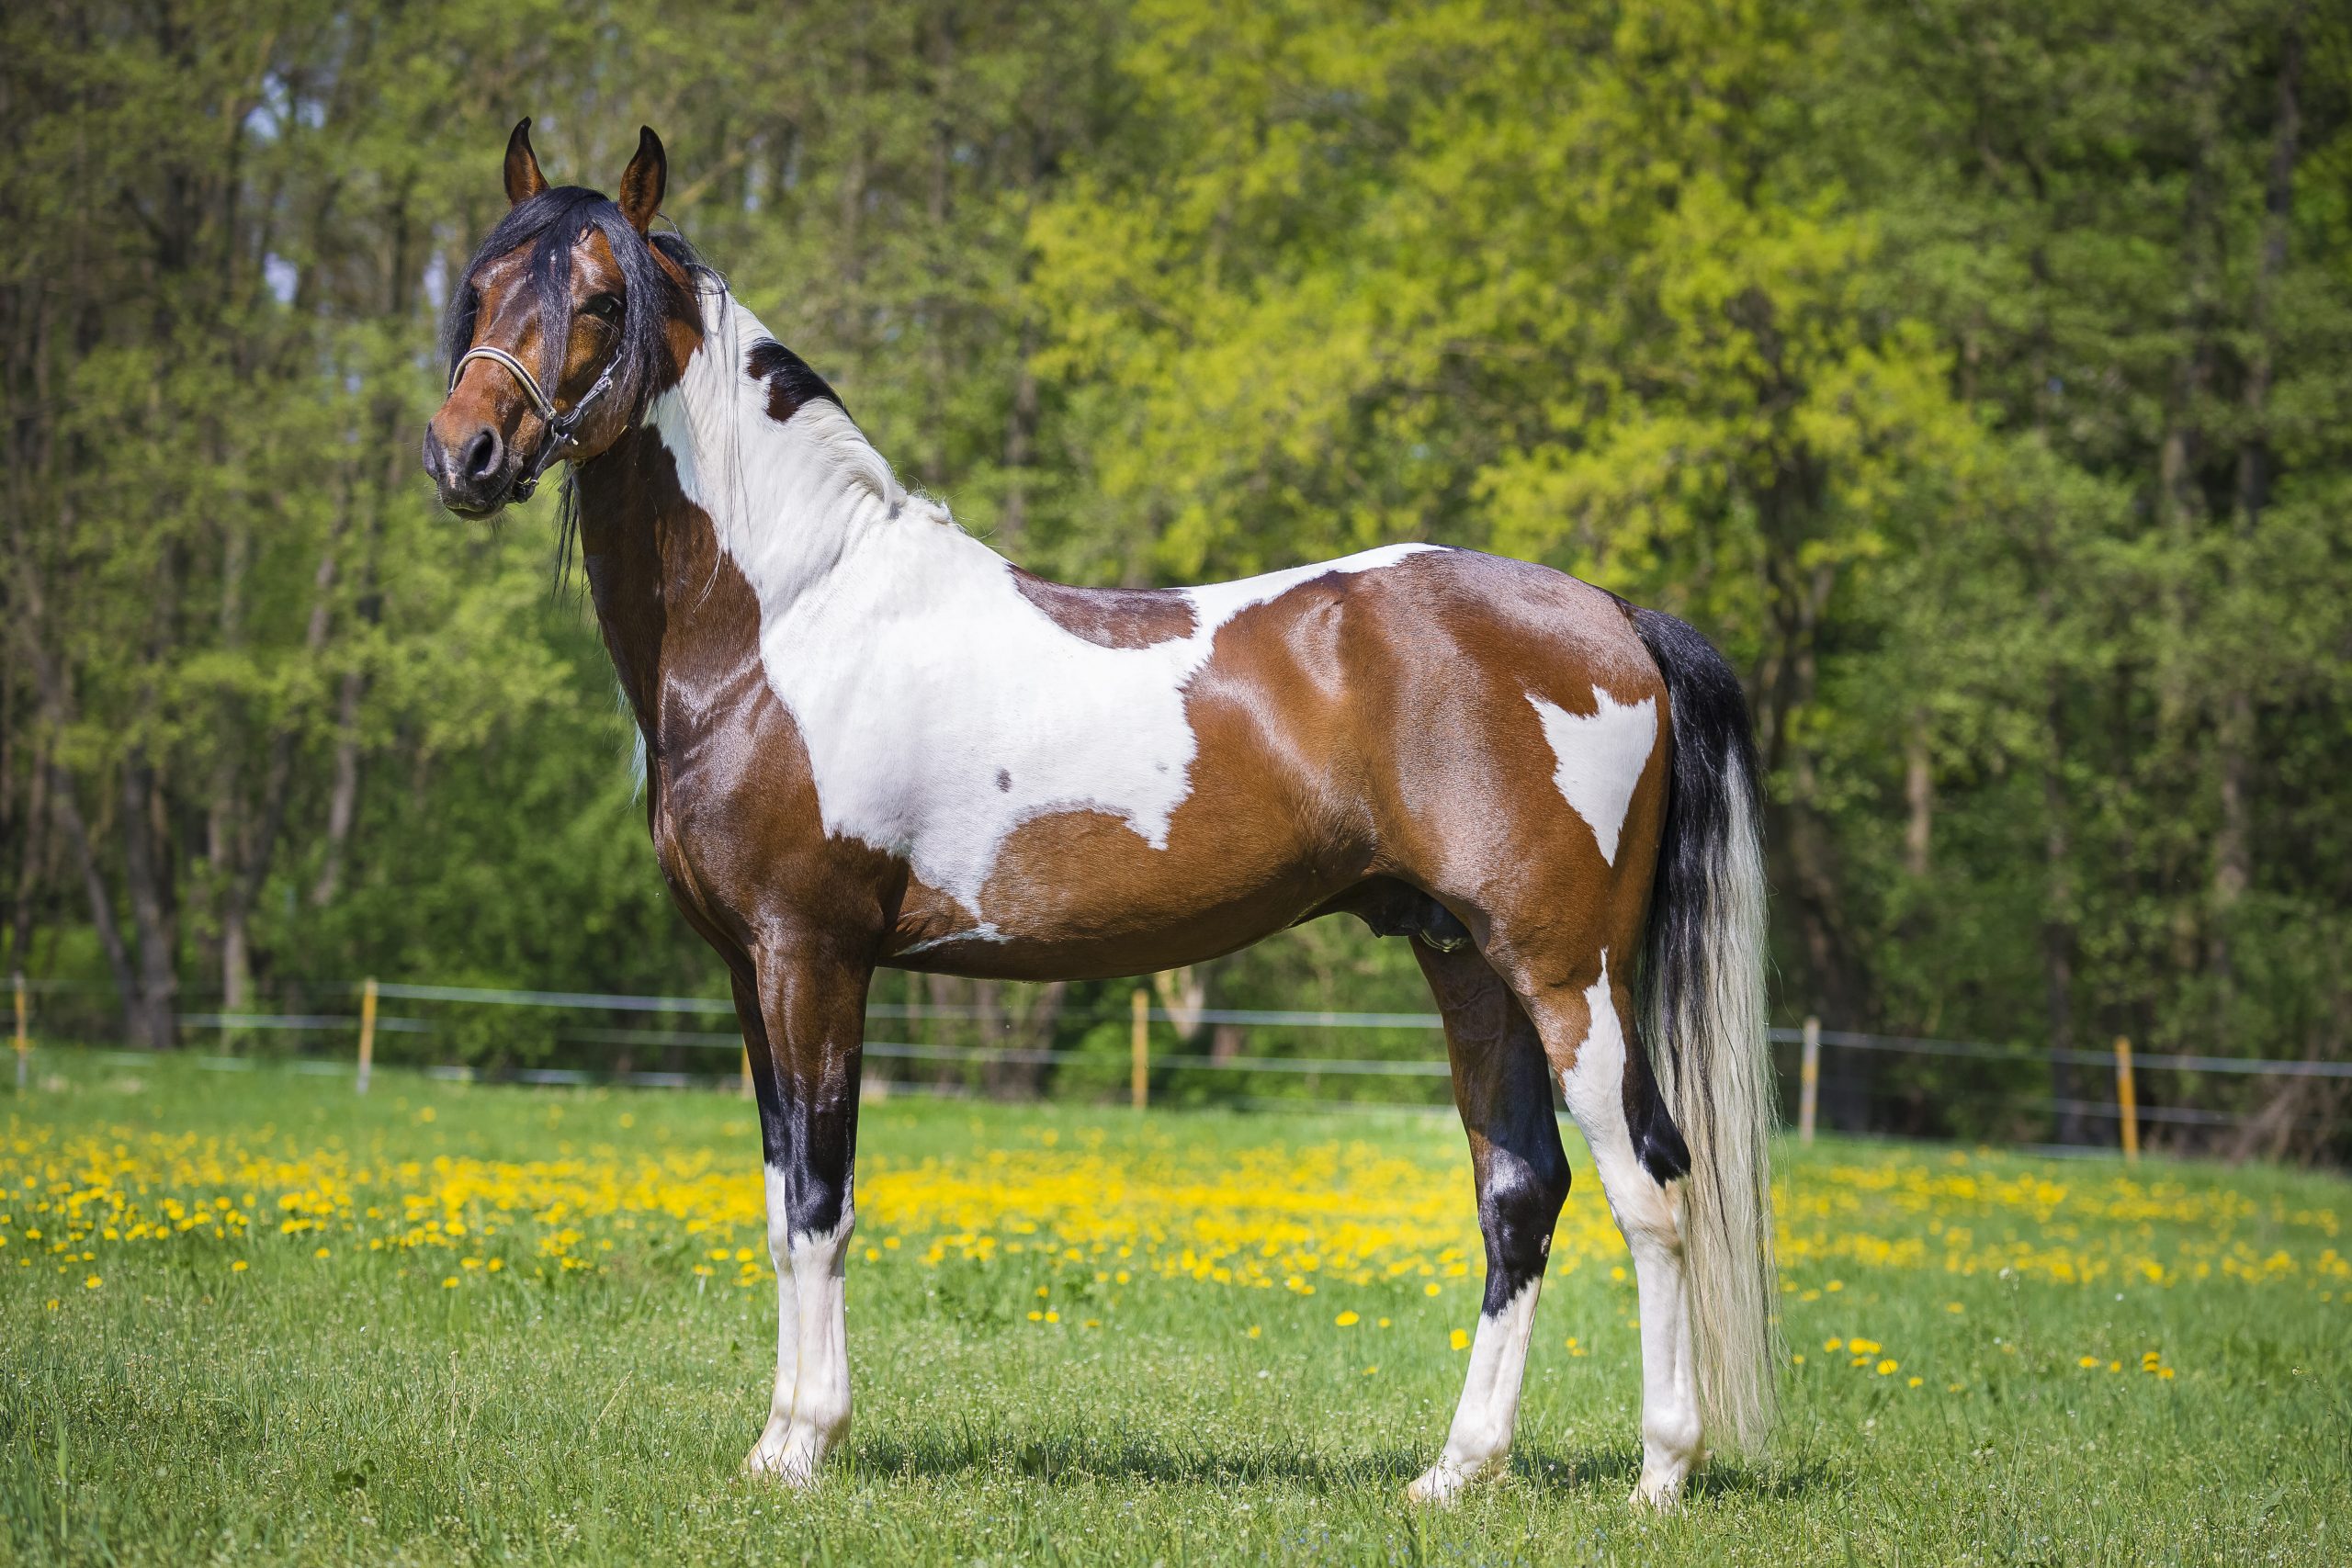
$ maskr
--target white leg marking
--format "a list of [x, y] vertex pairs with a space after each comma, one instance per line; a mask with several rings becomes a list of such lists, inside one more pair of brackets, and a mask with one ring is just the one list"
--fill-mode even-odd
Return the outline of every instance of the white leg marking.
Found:
[[797, 1371], [797, 1310], [794, 1291], [784, 1173], [763, 1165], [769, 1248], [778, 1285], [777, 1362], [769, 1416], [760, 1438], [745, 1461], [747, 1470], [773, 1474], [778, 1470], [791, 1415]]
[[1494, 1315], [1482, 1314], [1473, 1345], [1464, 1387], [1439, 1461], [1410, 1485], [1408, 1495], [1416, 1502], [1449, 1503], [1473, 1483], [1503, 1471], [1511, 1446], [1525, 1364], [1542, 1280], [1540, 1276], [1529, 1280]]
[[1528, 693], [1555, 757], [1555, 784], [1572, 808], [1590, 826], [1605, 862], [1612, 865], [1626, 813], [1657, 739], [1656, 700], [1647, 696], [1630, 705], [1618, 703], [1606, 690], [1594, 686], [1595, 713], [1575, 715], [1543, 698]]
[[786, 1215], [784, 1174], [770, 1168], [766, 1175], [771, 1253], [776, 1263], [779, 1286], [778, 1365], [769, 1419], [745, 1463], [747, 1470], [801, 1485], [812, 1481], [821, 1459], [845, 1436], [850, 1423], [851, 1395], [845, 1327], [845, 1264], [854, 1215], [846, 1206], [840, 1224], [831, 1232], [791, 1234]]
[[1585, 993], [1592, 1021], [1572, 1068], [1563, 1076], [1565, 1099], [1593, 1155], [1608, 1202], [1634, 1259], [1644, 1371], [1644, 1463], [1635, 1500], [1661, 1508], [1673, 1506], [1702, 1449], [1702, 1436], [1680, 1240], [1673, 1197], [1637, 1160], [1623, 1113], [1623, 1080], [1629, 1044], [1611, 983], [1604, 951], [1600, 978]]

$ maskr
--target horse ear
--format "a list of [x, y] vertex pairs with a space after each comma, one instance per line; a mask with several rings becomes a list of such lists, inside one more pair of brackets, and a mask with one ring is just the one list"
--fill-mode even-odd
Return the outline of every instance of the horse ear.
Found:
[[666, 155], [660, 139], [650, 127], [641, 127], [639, 150], [621, 177], [618, 203], [624, 216], [640, 234], [647, 233], [659, 209], [666, 186]]
[[504, 188], [512, 205], [518, 205], [546, 190], [548, 184], [538, 165], [527, 134], [532, 122], [527, 116], [516, 125], [512, 133], [505, 152], [503, 169]]

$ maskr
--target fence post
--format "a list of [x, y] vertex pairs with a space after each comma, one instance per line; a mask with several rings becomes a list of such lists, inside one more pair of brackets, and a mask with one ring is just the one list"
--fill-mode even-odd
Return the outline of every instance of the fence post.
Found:
[[372, 976], [363, 981], [356, 1092], [364, 1095], [368, 1089], [372, 1070], [372, 1057], [378, 1010], [378, 981]]
[[1139, 1112], [1148, 1107], [1149, 1063], [1148, 1031], [1149, 991], [1148, 987], [1139, 986], [1135, 989], [1132, 999], [1131, 1068], [1131, 1100], [1133, 1108]]
[[1800, 1095], [1799, 1129], [1801, 1142], [1809, 1145], [1814, 1142], [1816, 1123], [1819, 1073], [1820, 1027], [1818, 1017], [1809, 1016], [1804, 1020]]
[[2118, 1036], [2114, 1043], [2117, 1076], [2117, 1089], [2122, 1149], [2127, 1162], [2136, 1163], [2139, 1154], [2136, 1094], [2131, 1043], [2128, 1037]]
[[25, 977], [20, 970], [11, 974], [14, 997], [14, 1015], [15, 1089], [19, 1096], [27, 1090], [29, 1044], [28, 1027], [28, 1001]]

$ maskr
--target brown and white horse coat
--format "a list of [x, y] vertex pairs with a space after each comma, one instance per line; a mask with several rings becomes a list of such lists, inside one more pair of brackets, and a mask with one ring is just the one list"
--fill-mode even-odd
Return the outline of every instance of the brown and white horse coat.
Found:
[[[1728, 670], [1690, 628], [1548, 570], [1461, 550], [1405, 544], [1235, 582], [1158, 592], [1075, 590], [1031, 577], [903, 489], [830, 389], [669, 242], [636, 253], [661, 192], [660, 148], [649, 133], [618, 206], [571, 230], [524, 221], [557, 199], [530, 162], [509, 225], [541, 237], [479, 259], [460, 349], [489, 344], [537, 365], [556, 405], [580, 398], [658, 309], [667, 356], [631, 397], [583, 422], [571, 447], [582, 552], [600, 622], [646, 748], [649, 821], [680, 908], [729, 964], [763, 1122], [772, 1248], [781, 1284], [776, 1391], [751, 1468], [807, 1480], [850, 1419], [843, 1296], [865, 997], [876, 965], [1023, 979], [1145, 973], [1227, 952], [1306, 918], [1342, 910], [1413, 942], [1444, 1018], [1456, 1097], [1471, 1145], [1489, 1272], [1465, 1391], [1442, 1454], [1413, 1492], [1442, 1499], [1504, 1463], [1546, 1253], [1570, 1180], [1551, 1099], [1559, 1083], [1635, 1258], [1645, 1369], [1643, 1497], [1670, 1502], [1701, 1451], [1702, 1421], [1751, 1439], [1769, 1416], [1770, 1235], [1763, 1206], [1760, 888], [1745, 711]], [[544, 435], [533, 400], [497, 360], [458, 369], [426, 445], [446, 501], [476, 514], [502, 504]], [[555, 268], [580, 310], [570, 332], [514, 297]], [[1654, 1005], [1636, 1020], [1637, 970]]]

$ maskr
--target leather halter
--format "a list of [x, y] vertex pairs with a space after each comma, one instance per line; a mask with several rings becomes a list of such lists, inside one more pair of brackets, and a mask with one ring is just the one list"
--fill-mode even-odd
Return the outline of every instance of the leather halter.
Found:
[[611, 389], [618, 355], [607, 363], [596, 380], [568, 412], [560, 412], [531, 371], [514, 355], [503, 348], [486, 344], [470, 347], [454, 366], [447, 390], [453, 393], [469, 361], [486, 359], [505, 368], [522, 386], [544, 426], [537, 448], [508, 490], [509, 500], [517, 503], [528, 500], [546, 468], [561, 455], [558, 448], [576, 445], [575, 430], [590, 409]]

